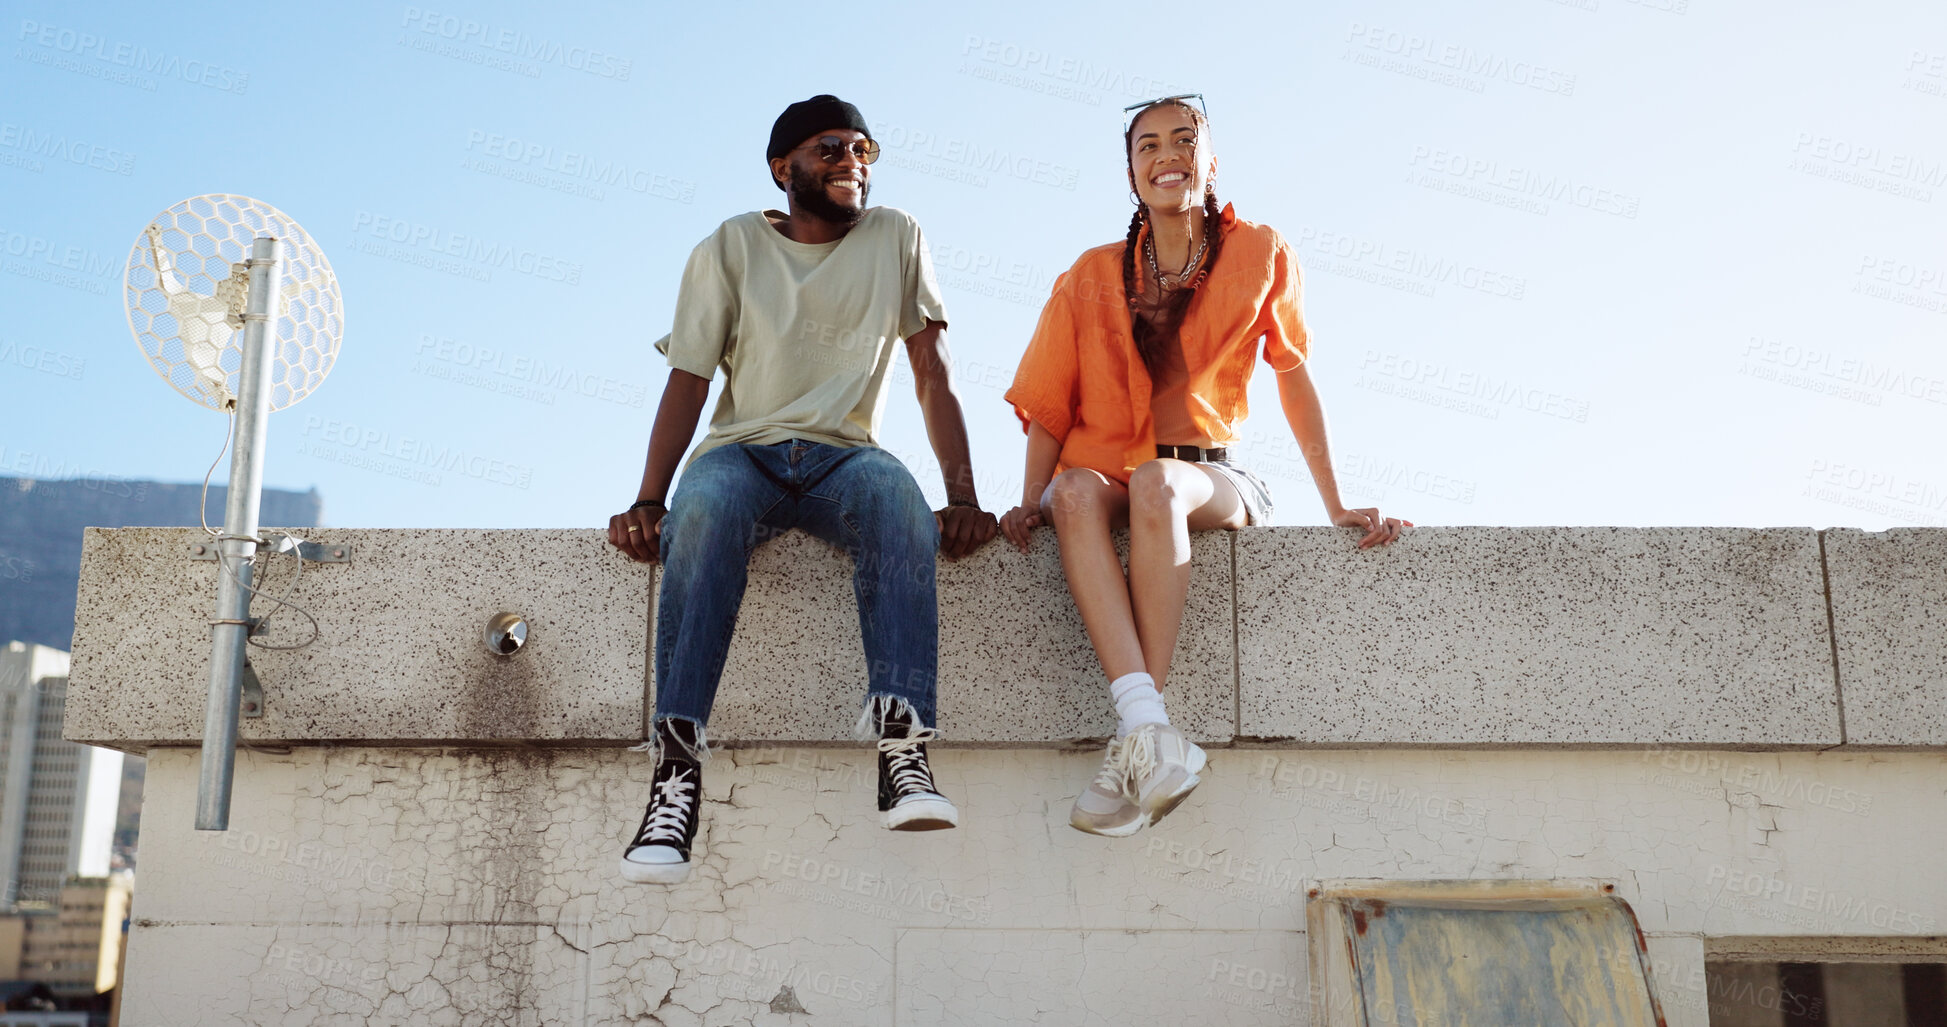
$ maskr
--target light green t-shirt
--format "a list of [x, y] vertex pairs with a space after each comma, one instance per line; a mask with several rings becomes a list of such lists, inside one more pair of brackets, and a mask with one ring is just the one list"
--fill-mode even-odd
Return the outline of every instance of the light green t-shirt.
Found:
[[707, 435], [689, 459], [724, 444], [770, 444], [795, 438], [841, 446], [876, 445], [896, 344], [946, 316], [922, 233], [912, 216], [896, 208], [874, 207], [841, 240], [820, 244], [799, 243], [783, 236], [762, 211], [731, 218], [692, 251], [681, 282], [673, 331], [655, 344], [673, 367], [709, 380], [721, 366], [727, 377]]

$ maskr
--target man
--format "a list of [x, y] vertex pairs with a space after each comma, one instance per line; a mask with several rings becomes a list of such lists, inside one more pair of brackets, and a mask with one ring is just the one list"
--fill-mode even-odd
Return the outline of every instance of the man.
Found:
[[[879, 805], [891, 830], [931, 830], [957, 826], [957, 811], [933, 782], [924, 742], [934, 736], [937, 609], [933, 575], [936, 551], [956, 559], [992, 539], [997, 522], [978, 505], [961, 407], [950, 382], [944, 309], [918, 224], [902, 210], [866, 207], [870, 171], [879, 149], [857, 108], [829, 94], [789, 106], [774, 124], [767, 151], [772, 181], [788, 195], [789, 213], [770, 210], [733, 217], [693, 250], [681, 282], [673, 332], [658, 344], [672, 368], [655, 420], [637, 502], [610, 521], [610, 542], [637, 560], [663, 562], [656, 635], [657, 705], [650, 744], [657, 761], [648, 808], [620, 863], [625, 880], [672, 884], [685, 879], [698, 819], [707, 721], [745, 588], [748, 555], [759, 542], [796, 526], [849, 551], [870, 678], [858, 735], [879, 738]], [[909, 470], [876, 444], [895, 343], [905, 340], [928, 435], [945, 477], [947, 507], [931, 512]], [[698, 445], [665, 512], [664, 498], [719, 365], [728, 376], [705, 439]]]

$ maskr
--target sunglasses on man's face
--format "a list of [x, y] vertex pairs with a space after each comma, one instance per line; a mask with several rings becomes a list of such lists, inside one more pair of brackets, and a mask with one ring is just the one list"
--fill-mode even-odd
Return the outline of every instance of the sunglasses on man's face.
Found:
[[848, 152], [862, 164], [869, 165], [876, 161], [880, 153], [880, 146], [871, 138], [863, 138], [849, 142], [834, 136], [823, 136], [795, 149], [815, 147], [822, 162], [835, 165]]

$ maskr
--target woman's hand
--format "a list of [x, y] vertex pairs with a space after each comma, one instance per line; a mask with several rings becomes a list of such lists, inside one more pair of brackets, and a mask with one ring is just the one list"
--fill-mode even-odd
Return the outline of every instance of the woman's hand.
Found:
[[1400, 536], [1402, 527], [1413, 527], [1412, 522], [1393, 518], [1381, 518], [1377, 508], [1353, 508], [1340, 511], [1331, 518], [1334, 525], [1366, 529], [1368, 533], [1359, 542], [1359, 548], [1364, 549], [1393, 542]]
[[1038, 506], [1033, 507], [1022, 505], [1014, 508], [1002, 517], [1000, 524], [1000, 530], [1008, 539], [1016, 544], [1024, 553], [1028, 551], [1031, 529], [1043, 525], [1045, 520]]

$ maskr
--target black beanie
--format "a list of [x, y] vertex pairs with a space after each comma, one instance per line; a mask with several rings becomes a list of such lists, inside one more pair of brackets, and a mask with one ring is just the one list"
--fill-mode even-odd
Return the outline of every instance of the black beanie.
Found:
[[813, 133], [836, 129], [854, 129], [871, 138], [871, 133], [863, 117], [855, 106], [829, 94], [821, 94], [788, 106], [775, 122], [767, 149], [767, 160], [783, 157]]

